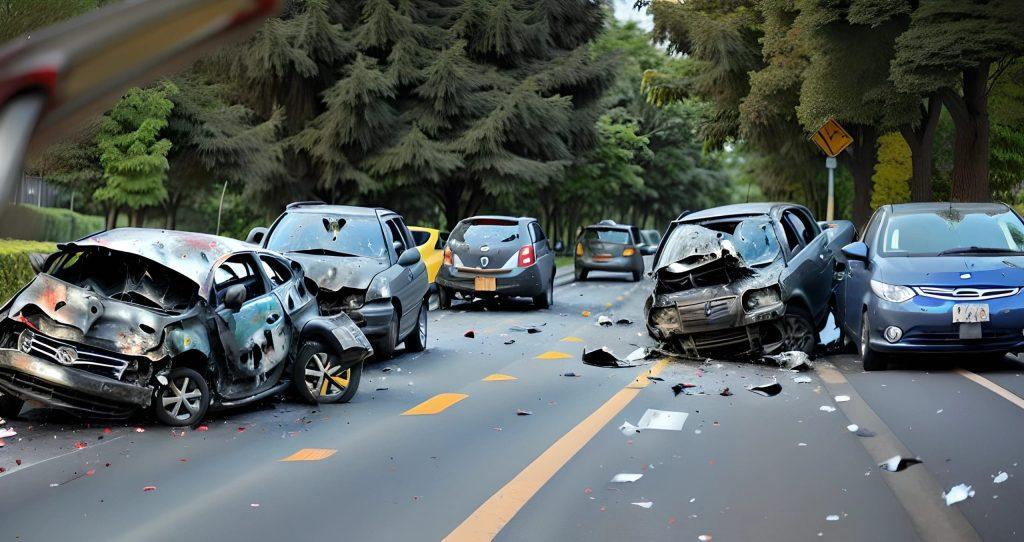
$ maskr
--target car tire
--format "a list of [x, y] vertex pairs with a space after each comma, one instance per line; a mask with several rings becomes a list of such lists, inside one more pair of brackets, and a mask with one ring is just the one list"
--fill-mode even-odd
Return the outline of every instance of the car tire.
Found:
[[783, 332], [783, 351], [802, 351], [807, 354], [812, 354], [818, 341], [818, 337], [811, 315], [801, 307], [790, 304], [782, 318]]
[[642, 276], [642, 272], [633, 272], [632, 275], [632, 281], [634, 282], [638, 282], [641, 280]]
[[426, 350], [428, 337], [428, 303], [425, 299], [421, 304], [421, 307], [417, 316], [417, 324], [404, 341], [406, 351], [411, 352], [421, 352]]
[[205, 415], [211, 401], [211, 394], [206, 379], [199, 373], [187, 367], [175, 367], [166, 376], [168, 384], [157, 388], [152, 405], [153, 411], [156, 418], [162, 424], [174, 427], [190, 426], [199, 423]]
[[443, 286], [438, 285], [437, 291], [438, 295], [438, 303], [439, 309], [446, 310], [451, 308], [452, 304], [453, 293], [450, 289]]
[[888, 363], [884, 355], [871, 349], [869, 333], [870, 326], [866, 310], [862, 315], [861, 326], [861, 332], [858, 344], [859, 351], [864, 371], [883, 371], [887, 369]]
[[574, 274], [575, 281], [586, 281], [588, 276], [588, 271], [584, 269], [576, 268], [575, 267]]
[[374, 341], [373, 346], [376, 359], [381, 360], [387, 360], [393, 358], [399, 341], [399, 316], [396, 310], [394, 312], [388, 330], [384, 337]]
[[338, 358], [330, 354], [325, 346], [317, 341], [306, 341], [301, 347], [292, 365], [293, 384], [298, 395], [306, 402], [316, 404], [348, 403], [354, 396], [359, 386], [363, 366], [362, 362], [344, 371], [337, 371]]
[[0, 394], [0, 417], [7, 419], [14, 419], [18, 417], [24, 405], [24, 400], [18, 398], [7, 394]]
[[539, 309], [549, 309], [553, 304], [554, 278], [553, 276], [547, 288], [539, 295], [534, 297], [533, 300], [535, 307]]

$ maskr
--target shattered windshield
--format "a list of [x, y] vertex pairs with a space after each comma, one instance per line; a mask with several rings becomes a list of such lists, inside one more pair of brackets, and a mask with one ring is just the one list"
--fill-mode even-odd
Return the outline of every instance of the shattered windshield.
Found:
[[472, 222], [465, 222], [458, 225], [450, 236], [450, 240], [475, 246], [513, 242], [519, 238], [519, 226], [517, 222], [502, 220], [479, 220]]
[[186, 310], [192, 303], [197, 295], [198, 286], [186, 277], [150, 260], [131, 254], [103, 249], [87, 249], [63, 254], [53, 266], [51, 274], [61, 280], [115, 300], [162, 311], [176, 313]]
[[[663, 244], [664, 249], [655, 267], [656, 270], [693, 257], [717, 252], [724, 242], [729, 241], [745, 265], [754, 267], [770, 263], [778, 257], [780, 248], [771, 220], [765, 216], [746, 219], [736, 223], [734, 229], [729, 225], [715, 224], [716, 229], [694, 224], [683, 225], [673, 231]], [[733, 231], [719, 231], [723, 229]]]
[[373, 216], [353, 216], [325, 215], [306, 213], [288, 213], [283, 216], [269, 233], [267, 248], [281, 252], [294, 252], [335, 256], [360, 256], [383, 259], [388, 257], [387, 246], [378, 220]]

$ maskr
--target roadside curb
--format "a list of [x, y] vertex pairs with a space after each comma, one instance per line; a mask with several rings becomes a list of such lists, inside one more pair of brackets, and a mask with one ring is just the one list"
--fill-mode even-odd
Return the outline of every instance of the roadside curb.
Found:
[[556, 272], [554, 280], [554, 286], [563, 286], [575, 281], [574, 272], [574, 268], [569, 266], [558, 268], [556, 268]]

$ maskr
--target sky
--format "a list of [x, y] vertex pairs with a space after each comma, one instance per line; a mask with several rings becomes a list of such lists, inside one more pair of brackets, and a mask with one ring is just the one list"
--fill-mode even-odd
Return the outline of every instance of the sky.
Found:
[[636, 21], [643, 29], [650, 30], [654, 27], [651, 17], [646, 12], [646, 10], [638, 11], [633, 7], [634, 0], [614, 0], [614, 12], [617, 19], [624, 21]]

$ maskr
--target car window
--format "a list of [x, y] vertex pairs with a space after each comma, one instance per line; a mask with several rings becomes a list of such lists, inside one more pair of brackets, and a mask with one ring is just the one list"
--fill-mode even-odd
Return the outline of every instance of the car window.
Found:
[[279, 259], [268, 256], [261, 256], [260, 261], [264, 272], [271, 282], [275, 287], [280, 286], [288, 282], [291, 278], [291, 272], [288, 266]]
[[431, 233], [427, 231], [415, 230], [411, 230], [412, 235], [415, 243], [417, 247], [425, 245], [429, 241]]
[[252, 257], [248, 254], [237, 254], [224, 262], [215, 270], [214, 283], [218, 306], [223, 303], [223, 297], [226, 290], [232, 286], [240, 284], [246, 287], [246, 299], [250, 300], [266, 294], [266, 287], [261, 275], [256, 270]]
[[801, 245], [809, 244], [817, 235], [807, 218], [801, 213], [794, 210], [787, 210], [784, 214], [784, 221], [789, 223], [796, 238]]
[[587, 228], [582, 235], [582, 241], [589, 242], [594, 241], [598, 241], [619, 244], [630, 244], [630, 232], [619, 229], [605, 229]]
[[478, 219], [462, 222], [453, 230], [450, 237], [452, 241], [478, 246], [485, 244], [491, 245], [514, 242], [520, 238], [520, 227], [517, 221], [499, 219]]
[[859, 241], [864, 242], [869, 245], [872, 243], [881, 221], [882, 211], [880, 207], [872, 216], [867, 227], [860, 235]]
[[785, 236], [786, 243], [789, 249], [790, 254], [794, 255], [798, 253], [802, 247], [799, 235], [792, 222], [791, 218], [788, 213], [783, 215], [781, 223]]
[[811, 217], [808, 213], [801, 209], [791, 211], [802, 228], [801, 234], [804, 244], [809, 244], [815, 239], [820, 232], [820, 229], [818, 225]]
[[538, 223], [535, 222], [530, 225], [532, 231], [533, 239], [534, 243], [544, 241], [546, 237], [543, 232]]
[[403, 217], [397, 217], [393, 219], [400, 234], [404, 240], [406, 247], [413, 247], [418, 246], [411, 232], [405, 223]]
[[391, 234], [392, 240], [394, 242], [400, 242], [401, 247], [396, 250], [396, 254], [400, 254], [410, 247], [403, 235], [398, 223], [397, 219], [392, 219], [385, 222]]
[[435, 245], [435, 249], [442, 250], [447, 241], [448, 237], [448, 232], [440, 232], [437, 241]]

